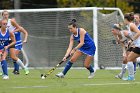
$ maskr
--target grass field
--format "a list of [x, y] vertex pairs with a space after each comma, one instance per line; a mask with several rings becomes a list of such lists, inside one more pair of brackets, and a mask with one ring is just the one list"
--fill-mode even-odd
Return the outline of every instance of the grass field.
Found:
[[97, 70], [96, 74], [94, 79], [89, 79], [87, 78], [89, 73], [88, 72], [86, 69], [80, 69], [82, 70], [76, 69], [71, 69], [68, 73], [65, 78], [61, 79], [60, 79], [54, 76], [58, 72], [60, 72], [60, 70], [57, 70], [52, 73], [47, 79], [43, 80], [41, 80], [40, 76], [40, 72], [37, 70], [30, 70], [30, 74], [26, 76], [26, 74], [25, 76], [22, 70], [20, 75], [13, 75], [11, 69], [9, 72], [10, 79], [8, 80], [4, 80], [0, 79], [0, 93], [139, 93], [140, 91], [140, 69], [137, 70], [136, 76], [136, 80], [134, 81], [123, 81], [119, 79], [114, 78], [115, 74], [116, 74], [120, 71], [118, 70]]

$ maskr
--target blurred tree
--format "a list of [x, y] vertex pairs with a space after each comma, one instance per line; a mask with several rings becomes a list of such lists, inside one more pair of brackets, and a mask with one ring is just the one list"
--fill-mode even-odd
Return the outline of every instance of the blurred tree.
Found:
[[13, 9], [14, 5], [13, 7], [13, 0], [0, 0], [0, 8], [3, 9]]
[[30, 9], [37, 8], [57, 8], [57, 1], [55, 0], [20, 0], [21, 2], [21, 8], [25, 9], [29, 9], [32, 8]]
[[127, 0], [131, 6], [132, 5], [134, 8], [134, 12], [136, 13], [140, 13], [140, 7], [139, 9], [140, 5], [140, 0]]
[[130, 6], [128, 2], [126, 1], [128, 0], [97, 0], [99, 1], [95, 0], [57, 0], [58, 4], [58, 7], [115, 7], [115, 6], [121, 9], [124, 13], [128, 12], [132, 12], [133, 10], [133, 6]]

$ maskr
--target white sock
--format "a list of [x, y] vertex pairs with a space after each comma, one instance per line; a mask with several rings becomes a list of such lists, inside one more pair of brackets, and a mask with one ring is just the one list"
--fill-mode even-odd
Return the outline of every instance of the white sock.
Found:
[[2, 73], [2, 67], [0, 63], [0, 73]]
[[134, 77], [134, 66], [132, 61], [131, 61], [127, 63], [128, 71], [129, 76]]
[[123, 76], [125, 74], [126, 70], [126, 65], [128, 64], [122, 64], [122, 66], [121, 73], [119, 73]]
[[16, 61], [19, 66], [21, 66], [22, 69], [25, 69], [25, 67], [22, 61], [18, 58], [18, 60]]

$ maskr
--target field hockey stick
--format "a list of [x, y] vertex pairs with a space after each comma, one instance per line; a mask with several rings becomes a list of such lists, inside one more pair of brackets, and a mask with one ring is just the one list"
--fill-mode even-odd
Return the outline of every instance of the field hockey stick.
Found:
[[[61, 65], [64, 61], [63, 60], [60, 62], [54, 67], [48, 71], [49, 72], [45, 74], [41, 74], [41, 78], [44, 77], [45, 78], [49, 76], [55, 69]], [[71, 56], [70, 55], [65, 58], [67, 59]]]

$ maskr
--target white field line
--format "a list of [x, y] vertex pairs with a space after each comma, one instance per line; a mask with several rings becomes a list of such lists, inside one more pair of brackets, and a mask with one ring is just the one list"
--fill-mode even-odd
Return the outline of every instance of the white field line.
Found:
[[135, 82], [131, 81], [133, 82], [120, 83], [106, 83], [94, 84], [82, 84], [85, 86], [103, 86], [116, 85], [126, 85], [133, 84], [131, 85], [136, 84], [140, 84], [140, 82]]
[[14, 87], [11, 88], [18, 88], [20, 89], [21, 88], [47, 88], [49, 86], [18, 86]]
[[[120, 83], [102, 83], [96, 84], [98, 83], [92, 84], [83, 84], [81, 85], [88, 86], [104, 86], [117, 85], [128, 85], [132, 84], [130, 85], [136, 84], [140, 84], [140, 82], [135, 82], [131, 81], [133, 82]], [[18, 89], [29, 88], [46, 88], [50, 86], [17, 86], [15, 87], [11, 87], [14, 88]]]

